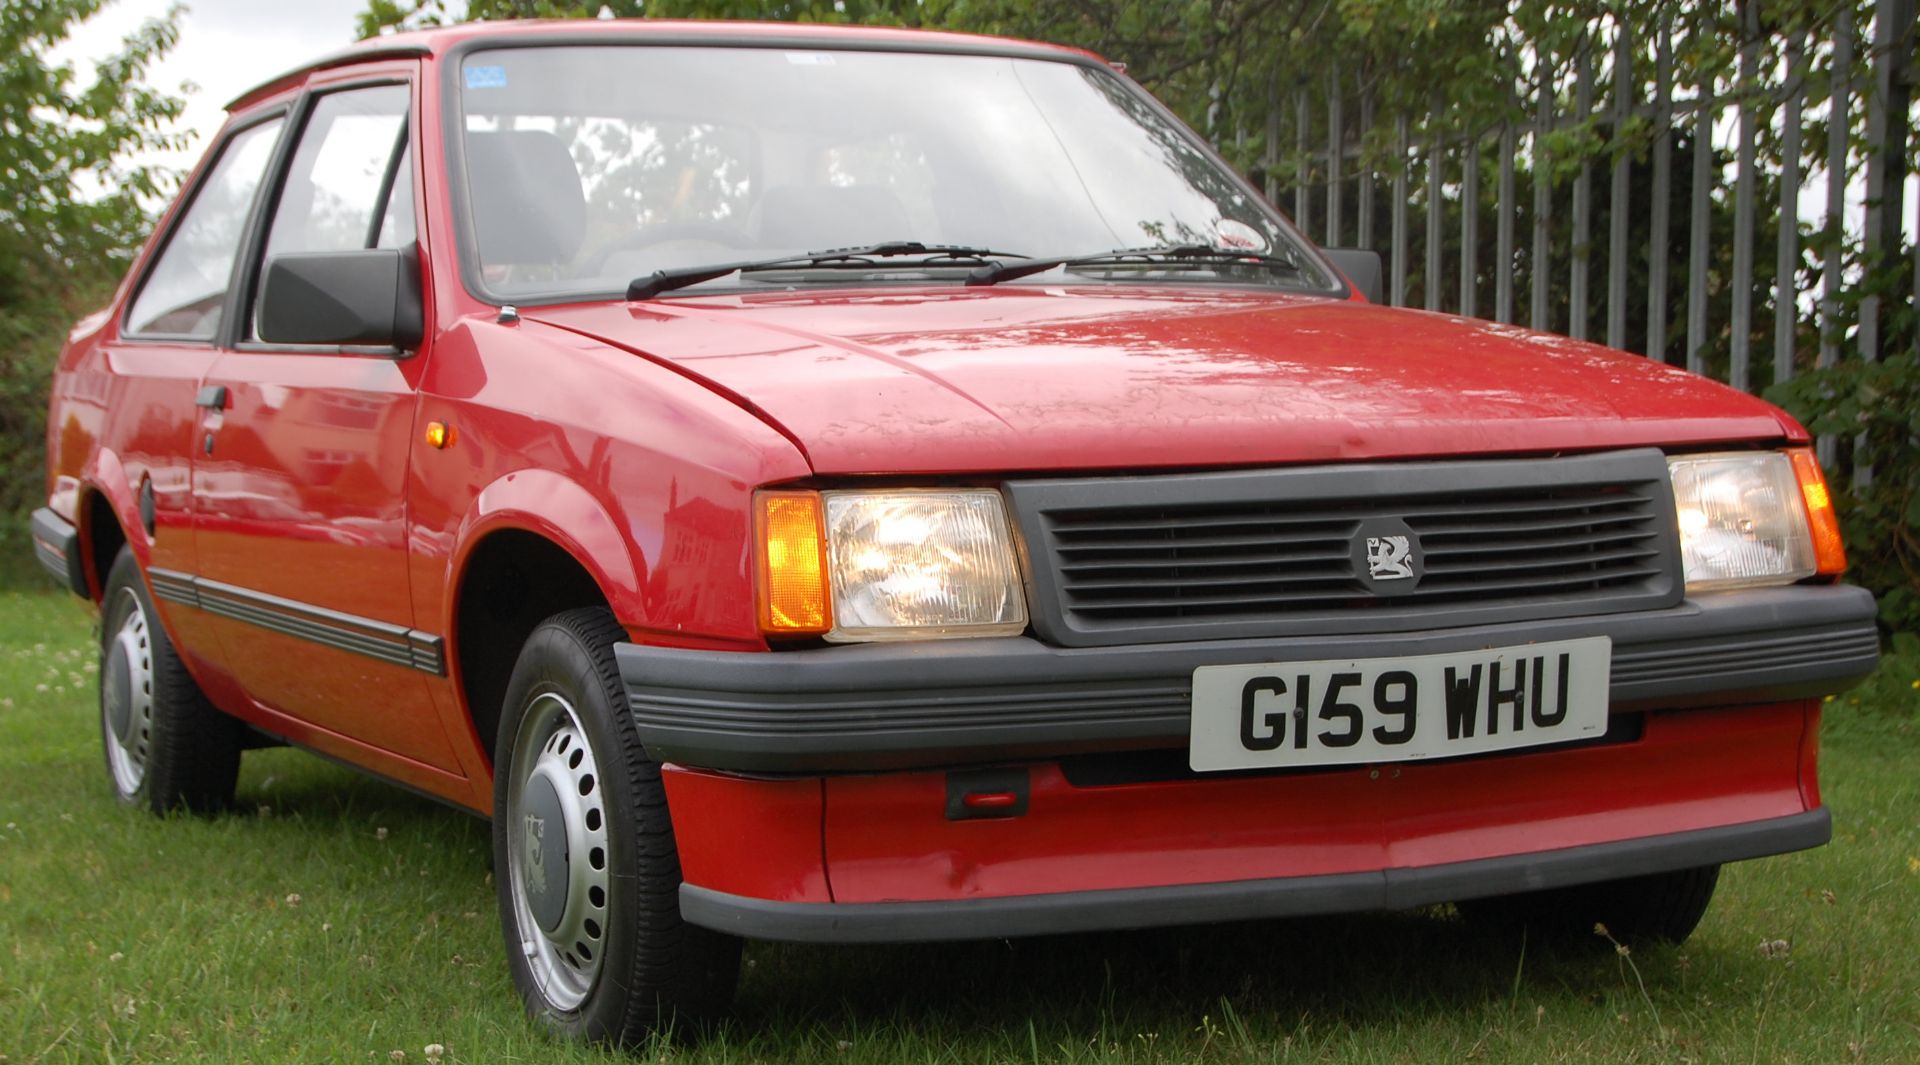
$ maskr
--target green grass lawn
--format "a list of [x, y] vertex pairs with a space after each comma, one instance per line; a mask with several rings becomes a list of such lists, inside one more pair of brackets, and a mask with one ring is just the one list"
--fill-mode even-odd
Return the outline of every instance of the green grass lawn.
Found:
[[[1824, 788], [1838, 825], [1835, 843], [1815, 851], [1729, 867], [1705, 924], [1687, 946], [1633, 952], [1526, 950], [1437, 912], [932, 947], [749, 946], [738, 1008], [724, 1030], [697, 1045], [661, 1040], [638, 1056], [664, 1062], [1228, 1062], [1920, 1062], [1920, 656], [1895, 660], [1866, 688], [1829, 706]], [[61, 594], [0, 594], [0, 1063], [44, 1061], [427, 1061], [426, 1045], [443, 1044], [445, 1062], [626, 1060], [598, 1049], [553, 1044], [530, 1029], [508, 984], [494, 915], [485, 824], [293, 750], [254, 751], [245, 757], [238, 814], [158, 821], [114, 803], [98, 752], [90, 610]]]

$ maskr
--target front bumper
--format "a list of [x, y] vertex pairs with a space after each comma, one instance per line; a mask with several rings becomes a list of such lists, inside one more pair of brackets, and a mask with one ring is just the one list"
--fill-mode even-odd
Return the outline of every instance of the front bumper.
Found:
[[1203, 665], [1422, 655], [1602, 635], [1613, 639], [1610, 705], [1614, 712], [1775, 702], [1829, 694], [1870, 674], [1879, 656], [1873, 597], [1855, 586], [1808, 586], [1717, 592], [1661, 610], [1387, 634], [1291, 637], [1065, 649], [1024, 637], [845, 646], [772, 653], [715, 652], [621, 644], [615, 650], [638, 736], [656, 760], [692, 767], [762, 773], [873, 771], [1053, 757], [1076, 753], [1184, 747], [1188, 738], [1192, 670]]
[[1549, 851], [1419, 867], [1337, 874], [951, 900], [836, 903], [772, 901], [685, 884], [680, 888], [680, 912], [690, 923], [749, 938], [830, 943], [905, 942], [1013, 937], [1413, 908], [1440, 903], [1648, 874], [1770, 855], [1822, 845], [1831, 838], [1831, 818], [1824, 808], [1762, 821]]
[[[958, 939], [1386, 909], [1597, 881], [1757, 857], [1820, 845], [1830, 834], [1817, 780], [1819, 701], [1627, 713], [1623, 739], [1482, 756], [1323, 769], [1221, 774], [1102, 772], [1144, 760], [1137, 754], [1079, 756], [978, 769], [793, 776], [750, 776], [665, 765], [662, 770], [683, 874], [682, 911], [694, 923], [752, 937], [826, 941]], [[1027, 801], [983, 816], [955, 816], [954, 791], [972, 792], [987, 778], [1024, 792]]]
[[49, 574], [74, 594], [84, 597], [90, 596], [84, 562], [78, 547], [78, 532], [74, 525], [49, 508], [34, 510], [30, 518], [30, 531], [36, 558]]

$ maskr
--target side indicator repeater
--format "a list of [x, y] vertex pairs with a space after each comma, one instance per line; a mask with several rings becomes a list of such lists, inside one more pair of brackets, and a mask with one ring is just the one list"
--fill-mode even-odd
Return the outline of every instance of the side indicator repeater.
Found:
[[425, 440], [428, 445], [436, 449], [444, 449], [453, 445], [457, 440], [457, 432], [453, 426], [439, 421], [432, 421], [427, 424], [425, 432]]

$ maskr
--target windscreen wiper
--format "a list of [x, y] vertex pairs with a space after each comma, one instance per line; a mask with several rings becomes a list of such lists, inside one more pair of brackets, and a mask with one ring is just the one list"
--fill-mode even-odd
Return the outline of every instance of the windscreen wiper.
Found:
[[873, 260], [913, 256], [921, 257], [913, 265], [954, 262], [978, 264], [978, 269], [990, 268], [994, 258], [1026, 259], [1016, 253], [956, 245], [931, 245], [910, 241], [896, 241], [847, 248], [829, 249], [757, 260], [713, 264], [657, 271], [650, 275], [632, 280], [625, 295], [628, 301], [647, 300], [666, 292], [737, 273], [794, 268], [874, 265]]
[[1060, 267], [1138, 262], [1145, 264], [1191, 264], [1212, 266], [1251, 263], [1299, 274], [1301, 267], [1291, 258], [1246, 250], [1226, 248], [1203, 244], [1177, 244], [1106, 251], [1093, 254], [1022, 259], [1018, 261], [983, 264], [969, 273], [965, 284], [972, 286], [990, 285], [1024, 277]]

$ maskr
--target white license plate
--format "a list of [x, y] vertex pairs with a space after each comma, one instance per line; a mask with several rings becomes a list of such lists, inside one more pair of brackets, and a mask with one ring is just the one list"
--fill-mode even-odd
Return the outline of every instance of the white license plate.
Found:
[[1189, 765], [1196, 771], [1378, 763], [1470, 755], [1597, 737], [1607, 730], [1611, 640], [1605, 636], [1546, 643], [1412, 657], [1204, 666], [1194, 670]]

